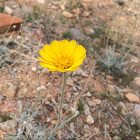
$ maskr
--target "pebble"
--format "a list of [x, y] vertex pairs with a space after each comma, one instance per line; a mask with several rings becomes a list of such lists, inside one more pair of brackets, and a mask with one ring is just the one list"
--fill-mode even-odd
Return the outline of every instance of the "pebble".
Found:
[[87, 40], [87, 38], [79, 29], [73, 28], [70, 30], [71, 35], [74, 40]]
[[134, 84], [139, 87], [140, 87], [140, 77], [135, 77], [134, 80]]
[[13, 9], [9, 8], [11, 7], [5, 6], [4, 10], [5, 12], [6, 13], [11, 15], [13, 13]]
[[93, 95], [88, 91], [86, 94], [87, 97], [91, 97]]
[[89, 106], [86, 104], [84, 104], [84, 111], [85, 115], [90, 115], [91, 114]]
[[70, 127], [73, 131], [74, 129], [74, 122], [71, 122], [70, 125]]
[[117, 105], [117, 109], [121, 114], [125, 115], [127, 113], [127, 109], [124, 103], [123, 102], [119, 102]]
[[72, 79], [68, 79], [67, 81], [67, 85], [72, 86], [73, 88], [74, 84], [74, 83]]
[[93, 124], [94, 122], [93, 117], [90, 115], [88, 115], [86, 121], [88, 124]]
[[69, 12], [65, 11], [61, 14], [65, 17], [68, 18], [72, 18], [73, 16], [74, 15]]
[[35, 72], [37, 71], [37, 68], [36, 67], [32, 67], [32, 71]]
[[138, 104], [136, 104], [133, 110], [134, 116], [136, 120], [136, 123], [140, 129], [140, 105]]
[[93, 106], [100, 105], [101, 104], [101, 100], [99, 99], [95, 99], [91, 101], [88, 101], [88, 105], [92, 107]]
[[17, 123], [16, 120], [8, 120], [8, 121], [0, 123], [0, 128], [5, 131], [8, 131], [17, 127]]
[[51, 120], [50, 116], [49, 118], [48, 116], [46, 119], [47, 122], [50, 122]]
[[136, 94], [130, 93], [126, 94], [125, 96], [129, 102], [134, 103], [139, 103], [140, 102], [139, 98]]
[[17, 88], [18, 88], [17, 85], [13, 85], [12, 83], [7, 83], [8, 87], [6, 91], [6, 93], [9, 97], [14, 98], [16, 94]]
[[82, 13], [82, 16], [87, 17], [91, 14], [89, 13], [91, 12], [85, 11]]

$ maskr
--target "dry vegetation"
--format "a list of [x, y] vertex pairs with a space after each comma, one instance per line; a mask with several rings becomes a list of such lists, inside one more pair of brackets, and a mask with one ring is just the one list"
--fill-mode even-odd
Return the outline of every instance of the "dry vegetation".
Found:
[[[44, 1], [45, 4], [28, 0], [24, 1], [23, 0], [14, 2], [19, 4], [24, 14], [18, 14], [24, 21], [20, 31], [7, 33], [0, 35], [0, 139], [7, 140], [7, 134], [13, 140], [46, 140], [55, 124], [57, 119], [57, 114], [60, 97], [62, 78], [62, 73], [58, 72], [51, 72], [39, 66], [38, 53], [44, 44], [50, 44], [53, 40], [72, 39], [76, 40], [87, 49], [87, 56], [79, 70], [68, 74], [67, 84], [64, 99], [62, 115], [62, 123], [64, 125], [52, 139], [69, 140], [139, 140], [140, 138], [140, 91], [140, 82], [139, 78], [140, 74], [140, 28], [140, 15], [139, 11], [140, 7], [140, 3], [135, 1], [127, 1], [120, 0], [112, 2], [104, 0], [99, 1], [93, 0], [64, 0]], [[81, 113], [69, 122], [63, 122], [73, 115], [77, 109]], [[17, 120], [12, 124], [4, 124], [10, 120]], [[7, 3], [11, 1], [6, 1], [4, 6], [8, 6], [12, 9]], [[28, 10], [24, 11], [25, 7], [22, 9], [23, 3]]]

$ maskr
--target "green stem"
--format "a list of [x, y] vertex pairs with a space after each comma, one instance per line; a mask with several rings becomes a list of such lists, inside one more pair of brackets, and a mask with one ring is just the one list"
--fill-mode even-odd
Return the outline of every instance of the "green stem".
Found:
[[[39, 99], [40, 91], [41, 90], [38, 90], [37, 95], [35, 102], [34, 108], [35, 107], [36, 108], [37, 107], [37, 103]], [[41, 76], [41, 72], [40, 70], [39, 77], [38, 87], [40, 87]]]
[[60, 102], [58, 114], [58, 119], [54, 129], [52, 130], [50, 134], [49, 139], [51, 139], [53, 133], [55, 133], [60, 123], [61, 119], [61, 113], [63, 100], [64, 96], [64, 92], [66, 83], [66, 72], [64, 72], [63, 75], [63, 81], [62, 90]]

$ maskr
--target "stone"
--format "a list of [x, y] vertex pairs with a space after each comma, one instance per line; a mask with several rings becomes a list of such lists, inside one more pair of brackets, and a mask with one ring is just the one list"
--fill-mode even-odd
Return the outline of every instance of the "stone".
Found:
[[134, 80], [134, 84], [139, 87], [140, 87], [140, 77], [135, 77]]
[[106, 76], [107, 80], [112, 81], [115, 79], [112, 77], [113, 76], [108, 75]]
[[3, 131], [8, 131], [17, 127], [17, 123], [16, 120], [8, 120], [8, 121], [0, 123], [0, 129], [5, 130]]
[[91, 101], [88, 101], [88, 105], [92, 107], [93, 106], [95, 106], [101, 104], [101, 100], [99, 99], [95, 99]]
[[74, 15], [69, 12], [65, 11], [61, 14], [65, 17], [68, 18], [72, 18], [73, 16]]
[[21, 28], [20, 27], [21, 23], [23, 23], [23, 20], [21, 18], [17, 18], [10, 15], [0, 13], [0, 33], [2, 34], [6, 32], [17, 31]]
[[96, 128], [93, 128], [94, 133], [98, 133], [99, 132], [99, 128], [95, 127]]
[[37, 2], [41, 4], [45, 4], [45, 0], [37, 0]]
[[51, 120], [50, 116], [49, 118], [48, 116], [46, 119], [46, 122], [50, 122]]
[[27, 92], [28, 94], [28, 89], [26, 88], [20, 88], [18, 92], [18, 97], [24, 97], [28, 95]]
[[91, 97], [93, 95], [88, 91], [86, 94], [87, 97]]
[[129, 93], [125, 95], [125, 96], [129, 102], [134, 103], [140, 103], [139, 97], [136, 95], [132, 93]]
[[74, 84], [74, 83], [72, 79], [68, 79], [67, 81], [67, 85], [72, 86], [73, 88]]
[[71, 122], [70, 125], [70, 127], [73, 131], [74, 129], [74, 122]]
[[9, 8], [11, 7], [5, 6], [4, 11], [6, 14], [12, 14], [13, 13], [13, 9]]
[[88, 17], [90, 14], [90, 12], [88, 11], [84, 11], [82, 14], [83, 17]]
[[89, 35], [95, 33], [95, 32], [92, 28], [88, 27], [87, 26], [84, 30], [87, 35]]
[[16, 8], [13, 13], [14, 16], [22, 18], [28, 17], [31, 13], [32, 12], [31, 9], [28, 8], [25, 4], [21, 4], [20, 7]]
[[79, 30], [75, 28], [72, 28], [70, 31], [71, 35], [74, 40], [87, 40], [87, 37]]
[[84, 111], [85, 115], [90, 115], [91, 114], [89, 106], [86, 104], [84, 104]]
[[36, 67], [32, 67], [32, 71], [35, 72], [37, 71], [37, 68]]
[[7, 83], [8, 88], [7, 89], [5, 93], [10, 97], [13, 98], [15, 97], [17, 90], [18, 87], [17, 86], [12, 84], [13, 83]]
[[126, 115], [127, 111], [127, 109], [124, 103], [123, 102], [119, 102], [117, 105], [117, 111], [123, 115]]
[[88, 115], [86, 121], [88, 124], [93, 124], [94, 122], [93, 117], [90, 115]]
[[83, 8], [86, 10], [88, 10], [88, 5], [84, 2], [81, 3]]
[[77, 9], [73, 9], [72, 12], [76, 15], [74, 16], [79, 16], [79, 15], [81, 12], [79, 8], [75, 8]]
[[84, 77], [88, 77], [88, 75], [80, 68], [78, 68], [75, 72], [74, 70], [74, 75], [80, 75]]

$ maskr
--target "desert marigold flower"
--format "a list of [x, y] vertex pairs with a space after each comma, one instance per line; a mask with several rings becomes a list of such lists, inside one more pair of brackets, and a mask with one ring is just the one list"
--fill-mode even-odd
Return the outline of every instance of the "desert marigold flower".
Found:
[[53, 41], [50, 45], [46, 45], [41, 49], [39, 53], [42, 56], [38, 58], [44, 62], [40, 62], [40, 64], [41, 66], [49, 69], [49, 71], [61, 71], [59, 72], [73, 71], [77, 69], [83, 62], [83, 61], [86, 56], [86, 49], [81, 45], [76, 44], [76, 41], [72, 40], [72, 41], [63, 40], [61, 41]]

